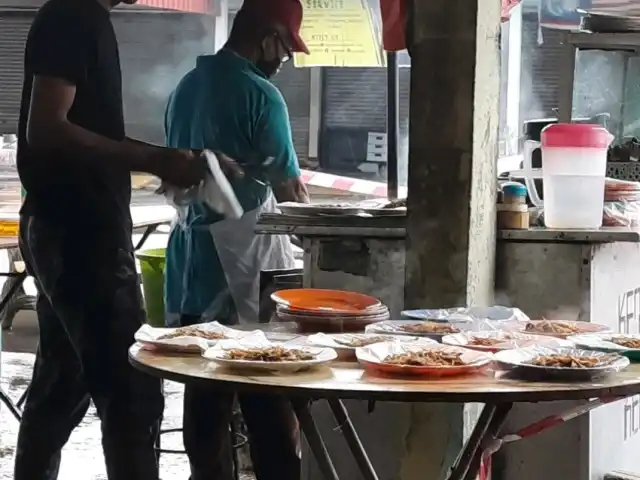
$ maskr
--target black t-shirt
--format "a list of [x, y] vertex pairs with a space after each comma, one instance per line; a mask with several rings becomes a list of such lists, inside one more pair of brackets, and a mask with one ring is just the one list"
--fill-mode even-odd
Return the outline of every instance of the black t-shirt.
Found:
[[64, 79], [76, 86], [75, 100], [68, 115], [69, 121], [92, 132], [119, 141], [125, 138], [123, 111], [121, 70], [116, 36], [108, 11], [95, 0], [49, 0], [36, 15], [26, 42], [23, 88], [20, 113], [17, 161], [20, 178], [27, 193], [21, 214], [39, 216], [54, 222], [97, 229], [102, 233], [113, 232], [117, 237], [132, 229], [129, 206], [131, 195], [131, 180], [129, 172], [116, 164], [106, 165], [104, 159], [91, 158], [87, 154], [69, 151], [36, 151], [30, 148], [25, 137], [34, 76], [46, 76]]

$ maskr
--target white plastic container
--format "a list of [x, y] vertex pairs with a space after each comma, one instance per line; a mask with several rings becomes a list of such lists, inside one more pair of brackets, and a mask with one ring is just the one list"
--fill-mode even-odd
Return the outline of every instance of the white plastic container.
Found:
[[541, 134], [542, 146], [543, 197], [545, 225], [550, 228], [567, 229], [593, 229], [602, 227], [607, 150], [613, 139], [612, 135], [604, 128], [597, 125], [581, 124], [555, 124], [545, 128]]

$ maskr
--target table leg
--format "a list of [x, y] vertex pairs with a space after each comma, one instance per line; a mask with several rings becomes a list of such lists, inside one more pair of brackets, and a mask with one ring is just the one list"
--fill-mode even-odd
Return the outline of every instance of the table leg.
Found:
[[480, 468], [483, 452], [489, 440], [493, 439], [497, 435], [513, 405], [512, 403], [495, 405], [491, 404], [486, 404], [472, 432], [463, 449], [450, 470], [447, 480], [473, 480], [476, 478]]
[[3, 389], [0, 388], [0, 402], [6, 405], [9, 410], [19, 423], [22, 418], [19, 408], [14, 404], [10, 397], [5, 393]]
[[[5, 275], [12, 283], [0, 302], [0, 315], [3, 314], [9, 304], [22, 285], [27, 276], [26, 272], [19, 273], [15, 272], [10, 273]], [[14, 404], [12, 400], [2, 388], [0, 388], [0, 402], [4, 403], [15, 418], [20, 422], [21, 420], [21, 415], [19, 407], [20, 401], [22, 401], [25, 395], [20, 400], [18, 405]], [[3, 320], [5, 320], [10, 317], [3, 317]], [[2, 323], [3, 329], [5, 329], [5, 324]]]
[[135, 246], [133, 251], [136, 251], [143, 247], [143, 246], [146, 242], [151, 234], [152, 234], [156, 231], [159, 226], [159, 224], [155, 224], [157, 225], [149, 225], [145, 230], [142, 236]]
[[308, 399], [292, 399], [291, 402], [302, 431], [317, 462], [320, 470], [325, 480], [340, 480], [323, 440], [310, 412]]
[[365, 480], [378, 480], [378, 477], [372, 464], [362, 444], [350, 418], [347, 410], [343, 403], [340, 399], [329, 399], [328, 402], [339, 427], [342, 432], [354, 458]]
[[0, 276], [8, 277], [2, 289], [2, 305], [0, 308], [0, 321], [3, 330], [9, 330], [17, 313], [22, 310], [35, 310], [35, 297], [30, 295], [26, 295], [23, 289], [23, 283], [27, 276], [24, 271], [19, 272], [15, 270], [16, 263], [22, 260], [19, 249], [7, 249], [9, 260], [9, 272], [0, 274]]

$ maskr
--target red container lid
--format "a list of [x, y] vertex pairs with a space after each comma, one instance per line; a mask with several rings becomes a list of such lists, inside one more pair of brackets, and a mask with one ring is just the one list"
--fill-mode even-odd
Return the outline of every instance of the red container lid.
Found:
[[598, 125], [592, 124], [553, 124], [544, 128], [541, 134], [542, 147], [579, 148], [598, 148], [605, 149], [609, 147], [614, 137], [604, 128]]

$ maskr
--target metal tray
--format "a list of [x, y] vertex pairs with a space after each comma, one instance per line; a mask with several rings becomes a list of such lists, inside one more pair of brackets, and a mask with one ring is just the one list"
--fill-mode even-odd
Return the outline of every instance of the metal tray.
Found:
[[338, 205], [320, 204], [304, 204], [292, 202], [286, 202], [277, 205], [277, 207], [282, 213], [287, 215], [304, 216], [314, 215], [327, 216], [334, 216], [357, 215], [364, 211], [360, 208], [355, 206], [339, 204]]
[[362, 212], [376, 217], [403, 216], [407, 216], [407, 210], [403, 206], [399, 208], [363, 208]]

